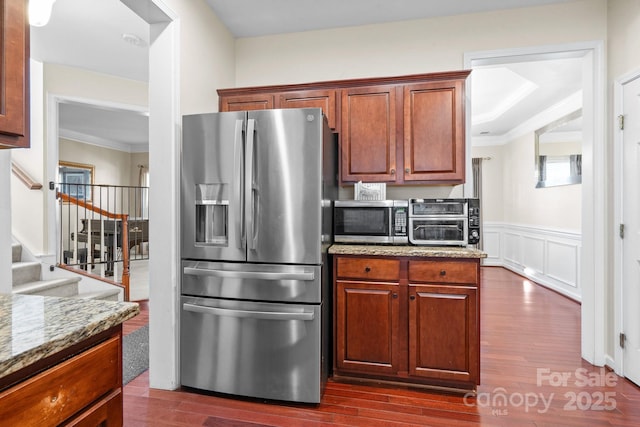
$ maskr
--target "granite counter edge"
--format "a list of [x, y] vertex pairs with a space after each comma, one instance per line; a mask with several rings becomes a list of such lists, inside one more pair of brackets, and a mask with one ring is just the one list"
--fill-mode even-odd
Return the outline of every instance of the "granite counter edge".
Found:
[[140, 311], [138, 303], [130, 303], [119, 303], [119, 309], [99, 321], [89, 323], [85, 326], [45, 342], [38, 346], [25, 351], [9, 359], [0, 362], [0, 378], [7, 376], [28, 366], [39, 361], [64, 350], [87, 339], [99, 334], [132, 318], [139, 314]]
[[334, 244], [329, 249], [328, 253], [332, 255], [351, 255], [374, 256], [392, 256], [449, 258], [458, 258], [479, 259], [488, 257], [485, 252], [475, 249], [460, 247], [441, 247], [419, 246], [365, 245]]

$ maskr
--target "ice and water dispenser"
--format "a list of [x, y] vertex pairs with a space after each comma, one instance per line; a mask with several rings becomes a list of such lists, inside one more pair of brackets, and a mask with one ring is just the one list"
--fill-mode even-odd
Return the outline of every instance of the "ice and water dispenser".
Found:
[[228, 243], [228, 211], [229, 207], [228, 188], [228, 184], [196, 184], [195, 212], [196, 218], [196, 231], [195, 235], [196, 245], [226, 246]]

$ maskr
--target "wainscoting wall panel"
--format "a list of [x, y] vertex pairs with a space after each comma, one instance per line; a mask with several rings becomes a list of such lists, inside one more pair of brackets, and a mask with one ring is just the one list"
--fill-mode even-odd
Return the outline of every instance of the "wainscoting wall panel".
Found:
[[522, 249], [522, 265], [529, 269], [534, 270], [536, 274], [543, 274], [545, 270], [544, 262], [545, 260], [545, 239], [538, 237], [533, 237], [529, 235], [524, 235], [521, 239], [523, 248]]
[[527, 226], [495, 222], [484, 222], [483, 227], [483, 249], [489, 256], [483, 260], [483, 265], [505, 267], [542, 285], [550, 288], [576, 301], [581, 301], [580, 274], [580, 264], [581, 234], [576, 232], [532, 226]]

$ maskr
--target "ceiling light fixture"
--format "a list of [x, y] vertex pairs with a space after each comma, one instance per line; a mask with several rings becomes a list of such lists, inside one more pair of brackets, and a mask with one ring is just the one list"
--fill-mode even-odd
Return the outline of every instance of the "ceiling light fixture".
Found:
[[136, 35], [128, 33], [123, 33], [122, 35], [122, 39], [126, 42], [137, 47], [145, 47], [147, 44], [143, 39]]
[[49, 22], [51, 15], [53, 4], [56, 0], [29, 0], [28, 12], [29, 14], [29, 22], [31, 26], [40, 27], [45, 26]]

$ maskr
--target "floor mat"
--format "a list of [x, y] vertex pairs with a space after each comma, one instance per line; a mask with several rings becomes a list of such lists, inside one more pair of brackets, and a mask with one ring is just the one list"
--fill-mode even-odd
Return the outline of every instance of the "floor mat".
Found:
[[148, 325], [146, 325], [123, 337], [123, 385], [125, 385], [139, 375], [148, 369], [149, 361], [149, 334]]

